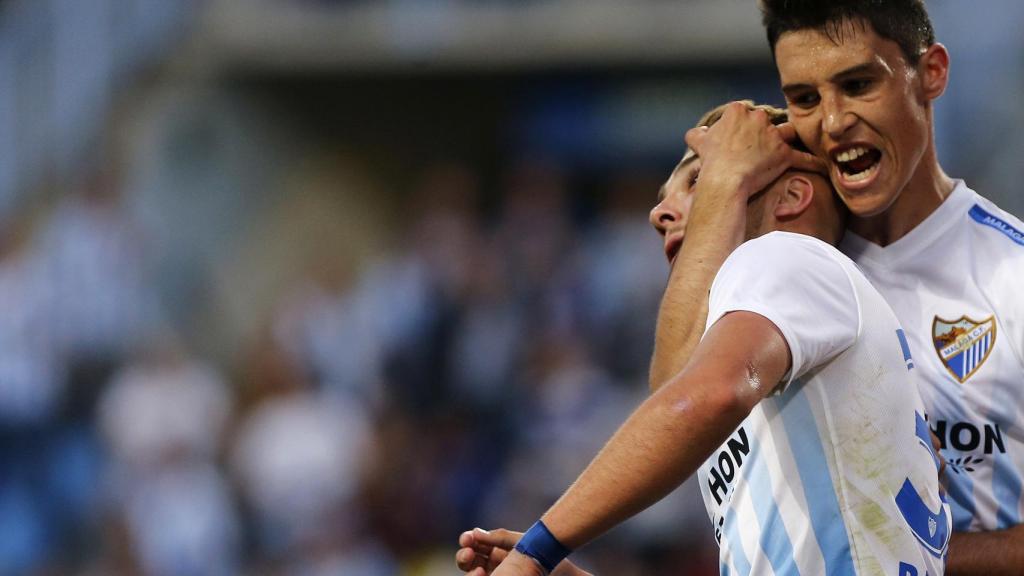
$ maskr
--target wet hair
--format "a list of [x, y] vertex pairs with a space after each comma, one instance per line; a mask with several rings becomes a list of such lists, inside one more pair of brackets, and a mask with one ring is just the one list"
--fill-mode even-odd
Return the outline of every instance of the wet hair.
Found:
[[917, 64], [923, 51], [935, 43], [935, 33], [923, 0], [760, 0], [762, 19], [773, 55], [779, 38], [787, 32], [809, 29], [819, 30], [837, 44], [843, 41], [844, 36], [858, 26], [863, 30], [868, 24], [880, 37], [896, 42], [911, 65]]

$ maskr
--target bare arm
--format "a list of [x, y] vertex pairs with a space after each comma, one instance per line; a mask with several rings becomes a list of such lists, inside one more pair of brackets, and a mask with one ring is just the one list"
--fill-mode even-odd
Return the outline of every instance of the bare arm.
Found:
[[788, 143], [796, 140], [795, 132], [790, 125], [772, 126], [763, 112], [749, 110], [741, 103], [732, 103], [718, 122], [709, 129], [696, 128], [687, 133], [687, 143], [701, 158], [702, 165], [695, 189], [695, 198], [686, 229], [685, 241], [674, 263], [659, 311], [649, 382], [652, 392], [669, 381], [685, 367], [699, 342], [705, 326], [710, 287], [720, 267], [731, 252], [745, 240], [747, 198], [767, 187], [789, 168], [821, 172], [821, 163], [811, 155], [794, 150]]
[[1024, 574], [1024, 525], [1019, 525], [1005, 530], [973, 533], [960, 532], [954, 533], [950, 541], [946, 573], [947, 576], [1019, 576]]
[[[788, 346], [774, 324], [758, 314], [740, 311], [728, 314], [714, 324], [695, 351], [691, 365], [652, 395], [631, 415], [569, 489], [542, 518], [554, 536], [568, 548], [577, 548], [659, 500], [686, 479], [735, 429], [751, 410], [780, 380], [789, 367], [790, 357]], [[532, 560], [512, 551], [495, 572], [495, 576], [534, 574]]]
[[[790, 360], [788, 347], [775, 326], [765, 318], [749, 312], [735, 312], [725, 316], [714, 325], [697, 348], [688, 367], [645, 401], [620, 428], [573, 485], [542, 518], [553, 534], [569, 548], [577, 548], [660, 499], [691, 475], [705, 458], [732, 433], [754, 405], [770, 391], [788, 369]], [[494, 574], [527, 574], [522, 571], [504, 571], [505, 563]], [[517, 565], [527, 566], [518, 553], [512, 552], [507, 560], [518, 558]]]

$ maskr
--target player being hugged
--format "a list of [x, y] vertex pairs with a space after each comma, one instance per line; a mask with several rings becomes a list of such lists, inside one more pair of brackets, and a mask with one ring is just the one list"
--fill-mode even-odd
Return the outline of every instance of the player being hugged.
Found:
[[[941, 576], [951, 524], [950, 513], [939, 495], [937, 465], [924, 416], [924, 406], [913, 378], [915, 366], [896, 316], [852, 262], [835, 248], [843, 233], [847, 215], [811, 157], [790, 147], [794, 134], [782, 111], [734, 102], [709, 114], [686, 138], [691, 149], [667, 182], [650, 219], [665, 238], [666, 253], [673, 268], [660, 313], [655, 364], [681, 364], [624, 423], [573, 485], [517, 542], [514, 552], [504, 550], [519, 535], [503, 531], [464, 533], [456, 559], [460, 568], [475, 575], [585, 574], [563, 558], [575, 549], [665, 496], [696, 471], [720, 549], [723, 574], [890, 574], [894, 576]], [[667, 346], [665, 315], [703, 306], [704, 329], [690, 353]], [[681, 282], [699, 283], [712, 286], [707, 301], [681, 301], [671, 295]]]

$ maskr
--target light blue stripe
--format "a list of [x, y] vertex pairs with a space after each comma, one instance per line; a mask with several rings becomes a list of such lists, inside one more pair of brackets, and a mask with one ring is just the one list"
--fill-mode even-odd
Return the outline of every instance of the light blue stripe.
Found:
[[953, 531], [964, 531], [969, 529], [974, 516], [973, 483], [967, 472], [955, 472], [947, 469], [947, 490], [949, 498], [949, 502], [953, 518]]
[[993, 476], [994, 482], [993, 489], [994, 495], [998, 505], [996, 529], [1002, 530], [1020, 523], [1020, 508], [1022, 492], [1022, 482], [1020, 474], [1008, 454], [995, 454]]
[[851, 547], [843, 516], [833, 486], [832, 478], [821, 442], [821, 437], [808, 400], [800, 384], [791, 384], [782, 399], [780, 412], [809, 507], [810, 521], [824, 558], [826, 573], [831, 576], [854, 575], [855, 571], [852, 558]]
[[760, 526], [760, 546], [769, 560], [774, 573], [778, 575], [800, 575], [795, 562], [793, 546], [779, 512], [772, 487], [768, 469], [760, 452], [760, 444], [757, 444], [749, 457], [751, 470], [748, 480], [751, 491], [751, 496]]
[[751, 571], [751, 565], [744, 552], [740, 533], [736, 521], [736, 515], [733, 509], [729, 508], [725, 514], [725, 521], [723, 527], [723, 532], [728, 544], [729, 557], [733, 566], [735, 566], [737, 573], [743, 576], [749, 576]]
[[[947, 442], [947, 449], [943, 457], [947, 459], [946, 479], [948, 502], [951, 508], [954, 531], [965, 531], [969, 529], [975, 514], [975, 507], [973, 481], [968, 471], [954, 471], [948, 461], [964, 456], [964, 454], [951, 449]], [[947, 434], [952, 435], [951, 427], [955, 422], [968, 420], [965, 414], [964, 406], [958, 402], [947, 406], [948, 410], [944, 411], [947, 418]]]

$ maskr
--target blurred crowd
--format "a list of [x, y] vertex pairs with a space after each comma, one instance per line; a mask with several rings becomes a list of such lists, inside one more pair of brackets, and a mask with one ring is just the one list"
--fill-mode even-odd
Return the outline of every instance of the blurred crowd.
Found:
[[[403, 200], [392, 245], [364, 263], [318, 253], [305, 275], [292, 279], [236, 364], [206, 359], [178, 315], [185, 307], [168, 302], [151, 268], [160, 247], [140, 224], [115, 169], [99, 163], [76, 185], [41, 210], [8, 210], [0, 230], [0, 460], [0, 574], [281, 575], [436, 575], [456, 573], [453, 560], [458, 532], [476, 526], [524, 529], [557, 498], [644, 395], [657, 308], [667, 273], [659, 239], [646, 220], [662, 177], [639, 168], [603, 175], [595, 188], [552, 162], [526, 161], [510, 164], [487, 184], [470, 164], [444, 160], [424, 167]], [[717, 573], [717, 555], [699, 498], [692, 486], [580, 553], [581, 562], [603, 574], [696, 575]]]

